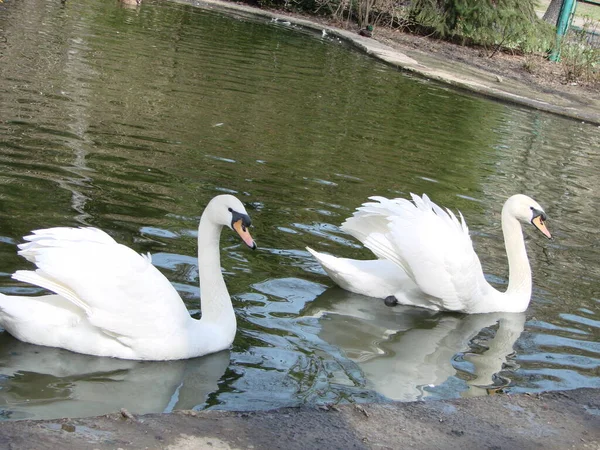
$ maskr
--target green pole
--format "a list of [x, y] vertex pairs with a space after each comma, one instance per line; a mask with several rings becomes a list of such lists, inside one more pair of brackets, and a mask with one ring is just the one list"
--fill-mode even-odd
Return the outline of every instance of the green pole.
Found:
[[560, 11], [557, 25], [555, 46], [552, 51], [549, 58], [552, 61], [557, 62], [560, 58], [560, 47], [562, 39], [568, 30], [576, 8], [576, 0], [563, 0]]

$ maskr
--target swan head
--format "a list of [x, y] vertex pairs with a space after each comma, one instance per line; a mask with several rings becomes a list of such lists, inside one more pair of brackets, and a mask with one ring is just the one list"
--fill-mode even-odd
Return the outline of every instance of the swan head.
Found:
[[518, 194], [509, 198], [506, 202], [503, 209], [512, 216], [524, 223], [530, 223], [537, 229], [544, 234], [547, 238], [551, 238], [551, 235], [545, 224], [547, 216], [542, 207], [533, 199], [523, 194]]
[[251, 220], [244, 206], [241, 201], [232, 195], [225, 194], [214, 197], [207, 206], [203, 215], [207, 215], [212, 222], [218, 225], [225, 226], [236, 232], [245, 244], [252, 249], [256, 249], [256, 245], [248, 230], [251, 225]]

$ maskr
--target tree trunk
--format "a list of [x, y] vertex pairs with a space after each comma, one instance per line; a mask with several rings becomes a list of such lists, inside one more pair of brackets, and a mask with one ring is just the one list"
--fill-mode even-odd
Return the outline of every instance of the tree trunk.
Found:
[[557, 24], [563, 0], [552, 0], [548, 7], [543, 17], [543, 20], [554, 26], [557, 26]]

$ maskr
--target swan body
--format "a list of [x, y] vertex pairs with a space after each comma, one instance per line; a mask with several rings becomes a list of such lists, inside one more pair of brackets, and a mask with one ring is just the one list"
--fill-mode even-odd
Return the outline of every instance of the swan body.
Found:
[[116, 241], [106, 233], [96, 228], [54, 228], [39, 230], [24, 238], [27, 242], [19, 245], [19, 254], [36, 265], [37, 270], [19, 270], [12, 275], [14, 279], [45, 288], [54, 294], [34, 297], [0, 295], [0, 326], [19, 340], [34, 344], [61, 348], [85, 354], [135, 360], [172, 360], [196, 357], [228, 348], [233, 341], [236, 331], [236, 319], [231, 300], [221, 273], [219, 246], [221, 229], [225, 226], [235, 230], [250, 248], [256, 247], [247, 229], [250, 225], [250, 219], [242, 203], [232, 195], [221, 195], [212, 199], [203, 212], [198, 229], [198, 254], [202, 317], [198, 320], [192, 318], [176, 290], [162, 273], [152, 264], [150, 255], [141, 255]]
[[546, 215], [540, 205], [531, 198], [521, 194], [510, 197], [502, 208], [502, 225], [509, 266], [509, 283], [506, 292], [499, 292], [485, 280], [480, 261], [474, 251], [467, 226], [461, 213], [458, 219], [455, 214], [436, 205], [425, 195], [420, 197], [411, 193], [412, 199], [371, 197], [372, 202], [364, 203], [340, 228], [359, 240], [379, 258], [365, 261], [339, 258], [306, 248], [318, 261], [329, 276], [341, 287], [352, 292], [393, 301], [405, 305], [466, 313], [521, 312], [526, 310], [530, 301], [532, 289], [532, 278], [520, 222], [531, 223], [549, 238], [550, 234], [545, 225]]

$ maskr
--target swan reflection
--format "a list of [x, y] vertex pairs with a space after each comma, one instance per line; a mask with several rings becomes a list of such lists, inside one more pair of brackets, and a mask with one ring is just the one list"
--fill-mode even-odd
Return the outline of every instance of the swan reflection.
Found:
[[178, 409], [190, 409], [204, 403], [208, 395], [218, 389], [218, 382], [225, 372], [230, 362], [230, 352], [225, 351], [194, 359], [163, 362], [144, 362], [95, 357], [70, 352], [65, 350], [31, 345], [16, 340], [6, 333], [0, 333], [0, 408], [4, 417], [10, 419], [72, 417], [92, 416], [118, 411], [123, 408], [135, 414], [166, 412]]
[[[463, 392], [463, 396], [481, 395], [486, 393], [485, 389], [495, 384], [495, 380], [513, 351], [513, 346], [525, 328], [525, 313], [499, 313], [464, 315], [443, 313], [408, 307], [387, 308], [381, 301], [348, 292], [336, 287], [325, 291], [308, 306], [303, 314], [319, 318], [320, 328], [319, 337], [343, 350], [347, 357], [356, 362], [364, 374], [369, 387], [394, 400], [409, 401], [420, 399], [430, 394], [427, 389], [444, 383], [458, 373], [452, 362], [464, 351], [463, 360], [468, 361], [472, 374], [466, 382], [469, 389]], [[495, 335], [485, 342], [483, 351], [474, 350], [472, 340], [483, 330], [498, 325]]]

